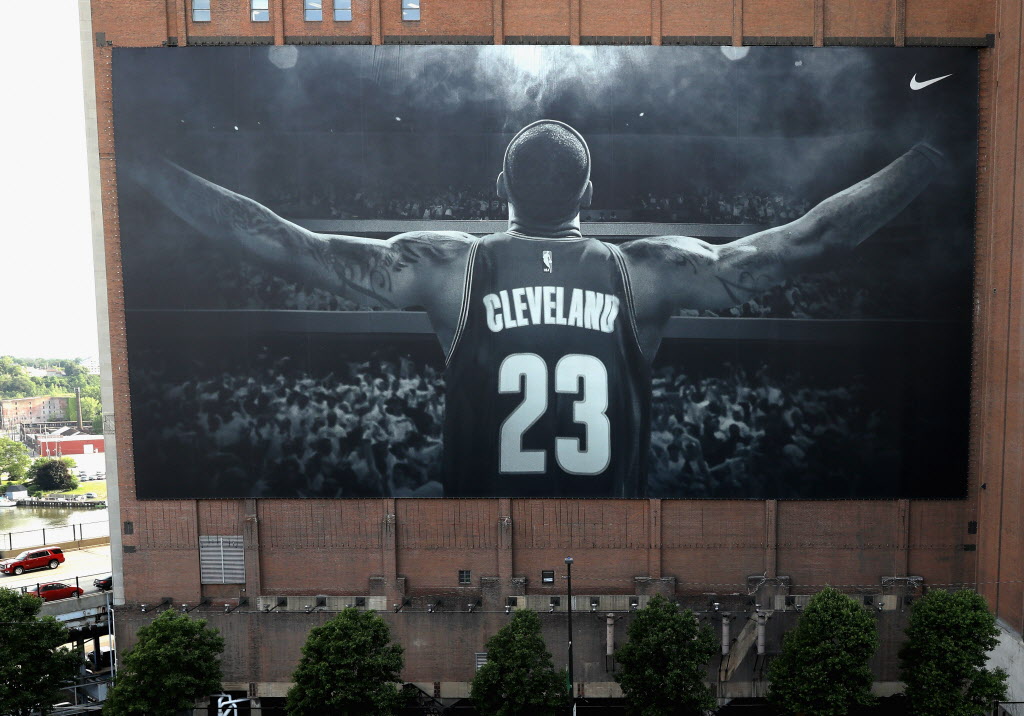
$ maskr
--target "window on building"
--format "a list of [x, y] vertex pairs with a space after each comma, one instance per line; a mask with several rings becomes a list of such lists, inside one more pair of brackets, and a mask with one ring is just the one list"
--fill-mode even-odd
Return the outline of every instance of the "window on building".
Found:
[[478, 671], [485, 664], [487, 663], [487, 652], [480, 652], [474, 654], [475, 670]]
[[542, 570], [541, 576], [541, 580], [542, 584], [554, 584], [554, 570]]
[[420, 6], [421, 0], [402, 0], [402, 21], [420, 21]]
[[254, 22], [269, 22], [270, 18], [269, 7], [269, 0], [250, 0], [251, 14], [251, 20]]
[[211, 10], [210, 6], [211, 0], [193, 0], [192, 5], [192, 20], [195, 22], [207, 22], [211, 20]]
[[201, 584], [245, 584], [245, 571], [243, 541], [241, 536], [199, 536]]
[[552, 608], [561, 606], [560, 596], [552, 596], [549, 600], [549, 604]]
[[458, 570], [458, 585], [471, 585], [471, 570]]
[[321, 0], [304, 0], [304, 19], [307, 21], [322, 21], [323, 17]]
[[334, 20], [346, 22], [352, 20], [352, 0], [334, 0]]

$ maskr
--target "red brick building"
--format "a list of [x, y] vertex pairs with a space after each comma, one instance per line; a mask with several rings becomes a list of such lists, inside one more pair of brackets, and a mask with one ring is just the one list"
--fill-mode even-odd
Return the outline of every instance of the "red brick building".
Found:
[[55, 435], [35, 435], [32, 440], [34, 450], [41, 456], [61, 456], [100, 453], [104, 452], [104, 437], [93, 435], [73, 435], [69, 436]]
[[40, 396], [38, 397], [17, 398], [0, 400], [0, 428], [8, 430], [16, 428], [19, 424], [59, 421], [66, 419], [69, 407], [69, 397]]
[[[405, 678], [442, 697], [464, 697], [486, 639], [505, 621], [506, 606], [539, 609], [556, 663], [565, 664], [563, 558], [573, 555], [578, 626], [575, 669], [578, 693], [593, 696], [615, 694], [605, 614], [611, 612], [613, 644], [622, 644], [631, 607], [660, 592], [705, 612], [712, 601], [734, 616], [735, 653], [711, 667], [722, 696], [763, 695], [765, 659], [751, 645], [751, 635], [764, 620], [771, 654], [804, 598], [826, 584], [839, 585], [877, 606], [883, 645], [874, 661], [881, 692], [897, 688], [896, 657], [908, 602], [922, 586], [969, 586], [984, 594], [1005, 628], [1000, 660], [1024, 653], [1024, 455], [1020, 449], [1024, 368], [1020, 306], [1024, 232], [1020, 172], [1024, 172], [1021, 4], [1010, 0], [888, 0], [866, 3], [849, 0], [567, 0], [424, 0], [418, 21], [402, 21], [402, 0], [352, 0], [350, 21], [335, 21], [326, 6], [321, 21], [306, 21], [301, 0], [269, 0], [267, 22], [253, 22], [245, 0], [211, 0], [207, 21], [200, 2], [147, 0], [125, 5], [114, 0], [93, 0], [86, 14], [95, 108], [94, 194], [101, 210], [110, 369], [103, 405], [113, 405], [116, 425], [108, 421], [108, 480], [117, 479], [111, 494], [119, 645], [131, 646], [133, 631], [153, 617], [139, 605], [210, 603], [199, 610], [228, 639], [224, 662], [228, 688], [257, 697], [283, 697], [307, 630], [347, 604], [379, 609], [406, 650]], [[467, 500], [136, 500], [121, 278], [111, 72], [112, 47], [165, 47], [180, 53], [195, 45], [293, 43], [487, 43], [977, 46], [982, 59], [971, 452], [967, 499], [952, 501]], [[225, 557], [231, 574], [200, 576], [203, 556]], [[1024, 701], [1024, 675], [1017, 666], [1012, 696]]]

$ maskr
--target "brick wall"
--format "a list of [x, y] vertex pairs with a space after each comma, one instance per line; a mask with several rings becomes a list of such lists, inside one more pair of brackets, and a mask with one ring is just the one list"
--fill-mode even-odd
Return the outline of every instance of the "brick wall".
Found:
[[[618, 0], [443, 0], [423, 0], [421, 21], [402, 22], [399, 0], [353, 0], [353, 22], [333, 22], [329, 5], [322, 22], [306, 23], [300, 0], [271, 0], [271, 22], [253, 23], [242, 0], [212, 0], [213, 21], [193, 24], [188, 0], [137, 0], [128, 13], [118, 0], [92, 0], [102, 194], [122, 522], [133, 523], [124, 540], [125, 599], [131, 605], [171, 597], [176, 603], [274, 593], [386, 594], [390, 600], [444, 593], [457, 601], [487, 592], [482, 578], [498, 578], [498, 596], [519, 590], [541, 593], [540, 570], [563, 570], [562, 557], [574, 555], [577, 592], [634, 594], [652, 583], [685, 599], [706, 592], [727, 594], [745, 589], [747, 576], [790, 577], [795, 593], [824, 584], [877, 585], [882, 576], [922, 575], [928, 584], [977, 584], [1000, 614], [1019, 631], [1024, 627], [1021, 423], [1021, 287], [1024, 251], [1013, 251], [1024, 226], [1024, 182], [1015, 183], [1021, 165], [1021, 6], [1009, 0], [964, 3], [957, 0]], [[586, 42], [595, 41], [722, 44], [799, 42], [809, 44], [985, 44], [995, 35], [995, 49], [982, 51], [982, 128], [979, 174], [976, 347], [969, 497], [961, 502], [867, 502], [448, 500], [137, 502], [134, 485], [119, 246], [110, 72], [111, 46], [149, 46], [247, 42]], [[471, 656], [502, 615], [465, 614], [433, 620], [424, 610], [389, 617], [411, 656], [407, 679], [457, 681], [471, 677]], [[306, 630], [323, 615], [273, 614], [215, 618], [228, 637], [233, 676], [243, 682], [280, 680], [289, 673]], [[197, 549], [199, 534], [243, 534], [247, 543], [246, 588], [199, 585]], [[583, 662], [599, 662], [603, 624], [586, 626]], [[144, 616], [128, 605], [118, 625], [126, 646]], [[465, 590], [456, 584], [458, 569], [471, 569], [473, 582]], [[895, 636], [878, 658], [887, 665]], [[598, 666], [587, 666], [594, 680], [605, 679]], [[898, 616], [887, 629], [898, 635]]]

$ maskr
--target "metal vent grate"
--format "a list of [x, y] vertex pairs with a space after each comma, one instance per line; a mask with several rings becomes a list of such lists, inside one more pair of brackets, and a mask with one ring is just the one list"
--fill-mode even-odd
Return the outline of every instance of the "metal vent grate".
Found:
[[245, 579], [244, 553], [242, 536], [199, 536], [201, 583], [206, 584], [245, 584]]

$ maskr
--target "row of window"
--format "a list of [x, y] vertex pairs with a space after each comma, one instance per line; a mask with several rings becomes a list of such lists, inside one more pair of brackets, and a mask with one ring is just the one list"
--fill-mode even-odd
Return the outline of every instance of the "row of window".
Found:
[[[249, 0], [250, 4], [251, 22], [269, 22], [270, 18], [269, 0]], [[303, 0], [304, 6], [304, 20], [311, 22], [319, 22], [323, 20], [324, 0]], [[192, 0], [192, 21], [197, 22], [209, 22], [211, 18], [211, 0]], [[333, 20], [339, 22], [347, 22], [352, 20], [352, 0], [333, 0]], [[402, 21], [420, 21], [420, 0], [401, 0]]]

